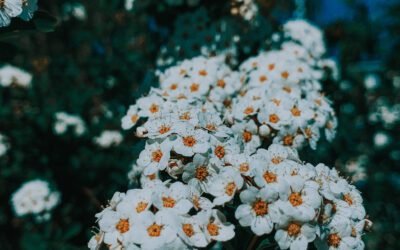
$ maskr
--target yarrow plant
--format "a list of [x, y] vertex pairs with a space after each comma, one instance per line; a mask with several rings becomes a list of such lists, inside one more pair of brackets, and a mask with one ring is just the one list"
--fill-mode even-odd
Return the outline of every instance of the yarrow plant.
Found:
[[[122, 121], [122, 128], [129, 129], [136, 126], [136, 136], [148, 139], [129, 175], [133, 183], [140, 183], [140, 188], [131, 189], [124, 193], [117, 192], [103, 211], [97, 214], [99, 229], [89, 242], [89, 249], [97, 249], [102, 243], [111, 249], [191, 249], [209, 247], [232, 240], [237, 235], [255, 239], [274, 239], [276, 245], [283, 249], [306, 249], [311, 242], [319, 249], [364, 249], [364, 244], [361, 237], [369, 224], [359, 191], [336, 171], [322, 164], [315, 166], [300, 160], [297, 150], [306, 144], [315, 149], [320, 136], [320, 130], [324, 129], [328, 139], [333, 139], [337, 120], [329, 102], [321, 92], [322, 68], [317, 65], [322, 55], [312, 54], [309, 48], [293, 35], [292, 45], [283, 44], [281, 49], [264, 52], [240, 65], [239, 71], [232, 71], [220, 57], [196, 57], [169, 68], [159, 75], [159, 87], [151, 89], [149, 95], [138, 99], [129, 109]], [[257, 247], [250, 243], [250, 249]]]
[[32, 215], [36, 221], [45, 221], [51, 219], [51, 212], [54, 208], [60, 201], [60, 193], [56, 191], [51, 190], [48, 182], [41, 180], [34, 180], [25, 183], [12, 195], [11, 202], [13, 207], [16, 215], [19, 217], [30, 215]]

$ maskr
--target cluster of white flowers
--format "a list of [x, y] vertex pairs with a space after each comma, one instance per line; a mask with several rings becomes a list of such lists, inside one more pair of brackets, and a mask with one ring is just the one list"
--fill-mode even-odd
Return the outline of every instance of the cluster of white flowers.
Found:
[[122, 119], [122, 127], [127, 130], [137, 125], [136, 136], [147, 138], [145, 147], [140, 154], [129, 175], [133, 182], [140, 183], [141, 189], [132, 189], [125, 193], [116, 193], [106, 208], [96, 215], [100, 231], [89, 241], [89, 248], [94, 249], [104, 243], [111, 249], [189, 249], [205, 247], [212, 242], [225, 242], [235, 237], [235, 221], [228, 222], [224, 214], [234, 215], [242, 227], [249, 227], [255, 235], [274, 235], [277, 243], [281, 249], [307, 249], [309, 242], [315, 242], [319, 249], [362, 249], [364, 245], [361, 239], [366, 222], [362, 199], [358, 191], [335, 171], [321, 164], [315, 167], [301, 162], [296, 149], [307, 142], [314, 148], [319, 137], [319, 129], [324, 127], [328, 139], [333, 139], [336, 119], [328, 101], [320, 92], [320, 68], [308, 61], [316, 58], [301, 54], [300, 46], [299, 50], [289, 48], [264, 53], [243, 63], [238, 71], [232, 71], [220, 57], [209, 58], [199, 57], [184, 61], [159, 74], [160, 87], [151, 89], [149, 95], [138, 99]]
[[37, 9], [37, 1], [39, 0], [4, 0], [0, 1], [0, 27], [4, 27], [9, 25], [11, 23], [11, 19], [15, 17], [18, 17], [25, 21], [29, 21], [33, 17], [34, 13]]
[[103, 131], [99, 136], [94, 138], [94, 143], [103, 148], [108, 148], [112, 146], [116, 146], [120, 144], [122, 142], [123, 138], [122, 134], [118, 131], [105, 130], [107, 131]]
[[13, 85], [25, 88], [30, 86], [31, 84], [32, 79], [32, 75], [29, 73], [19, 68], [10, 65], [6, 65], [0, 68], [0, 86], [7, 87], [9, 87]]
[[65, 134], [68, 130], [69, 128], [73, 130], [73, 131], [76, 136], [80, 136], [84, 134], [86, 130], [86, 126], [84, 121], [79, 116], [73, 115], [63, 112], [57, 112], [55, 115], [54, 131], [59, 135]]
[[0, 135], [0, 156], [1, 158], [4, 154], [5, 155], [9, 148], [9, 145], [5, 136], [1, 134]]
[[51, 190], [48, 182], [41, 180], [34, 180], [25, 183], [12, 195], [11, 202], [14, 209], [16, 215], [19, 216], [33, 215], [36, 220], [40, 221], [44, 221], [50, 219], [53, 208], [59, 203], [60, 199], [60, 193], [56, 191]]

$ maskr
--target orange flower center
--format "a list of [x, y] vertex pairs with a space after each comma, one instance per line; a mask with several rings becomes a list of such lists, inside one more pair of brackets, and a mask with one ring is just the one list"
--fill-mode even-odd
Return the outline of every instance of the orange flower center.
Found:
[[281, 102], [282, 101], [274, 98], [271, 100], [276, 106], [279, 106]]
[[278, 123], [280, 119], [276, 114], [271, 114], [269, 117], [269, 121], [272, 123]]
[[295, 207], [301, 205], [303, 203], [302, 198], [300, 193], [296, 192], [292, 193], [289, 197], [289, 202]]
[[347, 194], [343, 195], [343, 200], [349, 204], [349, 205], [353, 205], [353, 201], [350, 194]]
[[193, 92], [197, 92], [199, 89], [199, 84], [195, 83], [192, 83], [190, 87], [190, 91]]
[[282, 88], [285, 92], [290, 93], [292, 92], [292, 88], [288, 86], [285, 86]]
[[249, 169], [249, 164], [247, 163], [242, 163], [241, 165], [240, 163], [239, 170], [239, 171], [243, 173], [248, 171]]
[[339, 247], [341, 240], [340, 236], [336, 233], [332, 233], [334, 234], [330, 234], [327, 239], [327, 243], [328, 245], [336, 248]]
[[297, 117], [301, 115], [301, 112], [295, 105], [291, 110], [292, 115]]
[[293, 143], [293, 139], [295, 138], [291, 135], [287, 135], [283, 137], [283, 144], [286, 146], [291, 146]]
[[263, 177], [267, 183], [273, 183], [277, 181], [277, 175], [271, 172], [267, 171], [266, 171], [263, 176]]
[[217, 86], [221, 88], [225, 88], [226, 84], [224, 80], [222, 79], [221, 79], [217, 81]]
[[282, 162], [283, 160], [281, 157], [277, 156], [276, 156], [272, 158], [271, 161], [272, 163], [276, 165]]
[[199, 73], [199, 75], [203, 76], [207, 76], [208, 74], [206, 70], [200, 70]]
[[190, 224], [183, 224], [182, 227], [183, 232], [189, 237], [192, 237], [194, 234], [194, 230], [192, 225]]
[[120, 220], [116, 226], [116, 229], [122, 234], [128, 231], [129, 231], [130, 226], [129, 224], [129, 220], [127, 219], [120, 219]]
[[211, 131], [215, 131], [217, 128], [215, 124], [207, 124], [206, 127], [206, 129]]
[[147, 178], [150, 180], [154, 180], [156, 178], [156, 174], [149, 174], [151, 175], [147, 175]]
[[291, 223], [288, 227], [287, 231], [289, 236], [296, 236], [300, 234], [301, 230], [301, 226], [295, 223]]
[[155, 150], [157, 151], [153, 151], [152, 154], [152, 161], [155, 162], [160, 162], [161, 158], [162, 158], [163, 154], [161, 150]]
[[252, 207], [257, 216], [262, 216], [267, 214], [268, 212], [268, 203], [267, 203], [264, 201], [260, 200], [256, 200], [252, 205]]
[[147, 232], [150, 237], [159, 237], [161, 234], [161, 230], [162, 232], [163, 227], [162, 225], [158, 225], [154, 223], [152, 225], [147, 228]]
[[284, 79], [288, 79], [289, 75], [289, 72], [285, 71], [281, 73], [282, 78]]
[[182, 142], [183, 140], [183, 144], [187, 147], [193, 147], [196, 143], [196, 139], [192, 136], [185, 136], [187, 137], [183, 137]]
[[159, 110], [159, 106], [158, 105], [153, 103], [150, 107], [149, 110], [151, 113], [157, 113]]
[[235, 192], [236, 188], [236, 184], [233, 182], [231, 182], [227, 184], [225, 188], [225, 193], [230, 196], [232, 196]]
[[138, 120], [139, 118], [139, 116], [135, 114], [136, 115], [132, 115], [131, 118], [131, 122], [135, 124]]
[[218, 225], [217, 225], [213, 223], [209, 223], [207, 226], [207, 230], [211, 236], [215, 236], [219, 235], [219, 229]]
[[267, 80], [267, 76], [263, 75], [262, 74], [259, 78], [259, 81], [262, 83], [266, 81]]
[[186, 121], [190, 120], [191, 116], [190, 117], [190, 112], [185, 112], [179, 116], [180, 121], [181, 120], [185, 120]]
[[219, 159], [222, 159], [225, 155], [225, 148], [223, 146], [219, 145], [215, 148], [214, 153]]
[[174, 83], [170, 85], [170, 90], [176, 90], [178, 88], [178, 84]]
[[271, 72], [275, 67], [275, 64], [269, 64], [268, 67], [268, 68]]
[[247, 143], [251, 141], [252, 139], [252, 133], [248, 132], [249, 131], [244, 131], [242, 135], [242, 137], [244, 141], [245, 142]]
[[208, 170], [206, 166], [199, 166], [201, 167], [197, 167], [195, 171], [195, 176], [198, 180], [203, 181], [209, 176]]
[[162, 134], [164, 134], [170, 131], [171, 129], [171, 127], [164, 125], [162, 125], [159, 129], [159, 133]]
[[136, 212], [139, 213], [143, 212], [147, 207], [148, 205], [148, 203], [144, 202], [139, 202], [136, 207]]
[[172, 208], [174, 207], [176, 202], [173, 198], [169, 197], [162, 197], [163, 205], [164, 207], [168, 208]]
[[254, 111], [254, 108], [251, 106], [247, 107], [246, 107], [243, 113], [247, 115], [251, 115]]

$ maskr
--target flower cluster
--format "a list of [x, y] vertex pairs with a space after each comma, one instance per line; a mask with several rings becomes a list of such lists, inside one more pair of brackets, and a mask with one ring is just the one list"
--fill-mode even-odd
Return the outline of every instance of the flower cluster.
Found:
[[94, 143], [103, 148], [108, 148], [112, 146], [116, 146], [120, 144], [122, 142], [123, 138], [122, 134], [118, 131], [105, 130], [107, 131], [103, 131], [99, 136], [94, 138]]
[[[133, 183], [140, 183], [141, 188], [130, 190], [126, 193], [116, 193], [106, 208], [96, 215], [100, 231], [89, 241], [89, 248], [94, 249], [104, 243], [111, 249], [189, 249], [205, 247], [211, 243], [228, 241], [235, 236], [235, 224], [249, 228], [257, 236], [272, 235], [281, 249], [307, 249], [308, 244], [314, 241], [319, 249], [362, 249], [364, 245], [361, 239], [366, 221], [360, 193], [334, 170], [320, 164], [315, 166], [301, 162], [296, 149], [307, 143], [314, 149], [319, 138], [319, 130], [323, 127], [329, 140], [333, 138], [336, 125], [336, 118], [328, 100], [321, 93], [321, 70], [315, 62], [320, 59], [303, 52], [305, 48], [293, 42], [293, 46], [285, 46], [280, 50], [265, 52], [244, 62], [237, 71], [231, 70], [224, 62], [223, 57], [197, 57], [172, 67], [159, 74], [159, 87], [151, 89], [149, 95], [139, 98], [122, 119], [122, 128], [127, 129], [137, 126], [135, 135], [148, 139], [129, 175]], [[236, 217], [236, 221], [225, 219]]]
[[11, 21], [11, 18], [18, 17], [25, 21], [29, 21], [33, 17], [34, 13], [37, 9], [37, 0], [4, 0], [0, 2], [0, 27], [4, 27], [9, 25]]
[[67, 133], [68, 129], [69, 128], [73, 129], [74, 134], [78, 136], [81, 136], [86, 131], [86, 127], [84, 122], [79, 116], [73, 115], [63, 112], [57, 112], [55, 115], [56, 120], [54, 124], [54, 130], [57, 134], [61, 135]]
[[9, 87], [13, 85], [25, 88], [30, 86], [32, 81], [32, 75], [29, 73], [23, 70], [13, 66], [9, 65], [6, 65], [0, 68], [0, 86], [7, 87]]
[[34, 180], [25, 183], [14, 193], [11, 199], [12, 204], [16, 215], [18, 216], [33, 215], [36, 220], [41, 221], [48, 220], [51, 216], [51, 212], [55, 206], [59, 203], [60, 199], [60, 193], [56, 191], [52, 191], [49, 186], [48, 182], [40, 180]]

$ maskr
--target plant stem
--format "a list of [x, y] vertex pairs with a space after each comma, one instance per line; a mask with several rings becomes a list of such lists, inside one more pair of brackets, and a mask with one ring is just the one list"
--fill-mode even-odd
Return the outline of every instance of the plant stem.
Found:
[[247, 248], [247, 250], [253, 250], [255, 249], [257, 244], [256, 244], [259, 238], [257, 235], [254, 235], [249, 244]]

